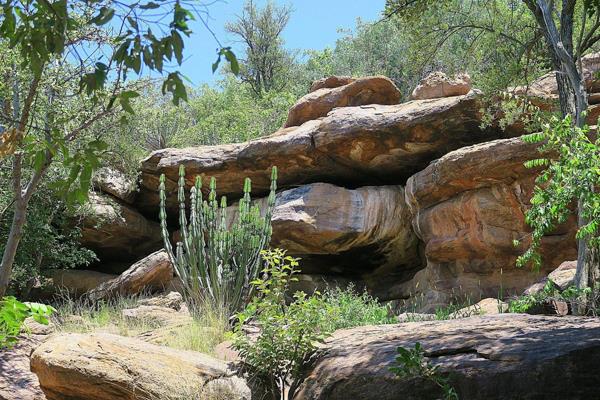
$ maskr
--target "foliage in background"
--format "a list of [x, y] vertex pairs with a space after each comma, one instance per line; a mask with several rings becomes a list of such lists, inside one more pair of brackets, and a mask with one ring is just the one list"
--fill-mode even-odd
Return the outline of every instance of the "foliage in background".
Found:
[[527, 313], [533, 309], [551, 300], [564, 301], [573, 305], [585, 302], [586, 297], [593, 293], [591, 288], [578, 289], [574, 286], [570, 286], [563, 291], [560, 291], [555, 283], [548, 279], [542, 290], [536, 293], [527, 295], [523, 295], [513, 299], [509, 300], [508, 307], [508, 311], [512, 313]]
[[[15, 258], [15, 263], [11, 281], [11, 293], [15, 293], [21, 298], [27, 298], [28, 291], [34, 285], [39, 284], [44, 271], [51, 269], [67, 269], [87, 265], [96, 259], [95, 253], [79, 246], [80, 230], [77, 226], [75, 212], [72, 207], [68, 207], [62, 199], [56, 195], [50, 187], [51, 183], [64, 178], [59, 171], [53, 169], [49, 172], [47, 181], [43, 184], [32, 198], [29, 211], [29, 217], [24, 227], [23, 236]], [[0, 185], [0, 238], [6, 238], [9, 233], [13, 210], [10, 206], [14, 196], [8, 187]], [[0, 161], [0, 182], [7, 182], [10, 171], [10, 164]], [[0, 240], [0, 255], [4, 249], [5, 241]]]
[[266, 93], [273, 91], [281, 91], [289, 85], [289, 80], [294, 79], [290, 72], [290, 67], [294, 62], [294, 56], [284, 48], [282, 33], [289, 21], [292, 11], [291, 6], [287, 5], [281, 6], [276, 5], [272, 0], [268, 0], [262, 8], [257, 7], [253, 0], [247, 0], [241, 13], [236, 20], [226, 25], [226, 30], [233, 35], [244, 44], [245, 48], [244, 52], [245, 58], [240, 60], [240, 71], [239, 75], [242, 81], [249, 84], [256, 97], [261, 97]]
[[272, 168], [270, 193], [264, 210], [257, 204], [253, 204], [250, 197], [251, 187], [250, 179], [246, 178], [243, 190], [243, 196], [238, 205], [238, 212], [233, 222], [227, 220], [227, 202], [225, 196], [218, 200], [216, 190], [216, 181], [213, 177], [210, 182], [208, 198], [203, 201], [201, 176], [196, 176], [194, 185], [190, 191], [190, 205], [189, 220], [186, 211], [186, 192], [185, 167], [181, 165], [179, 171], [178, 193], [180, 234], [182, 241], [177, 243], [175, 253], [172, 248], [170, 234], [167, 228], [167, 217], [164, 173], [160, 178], [160, 219], [165, 248], [184, 286], [187, 295], [192, 302], [198, 304], [204, 297], [220, 308], [228, 309], [230, 313], [237, 312], [249, 302], [253, 292], [251, 282], [258, 277], [260, 270], [260, 253], [269, 243], [272, 231], [271, 220], [275, 199], [277, 172], [276, 166]]
[[38, 323], [48, 325], [48, 318], [55, 310], [53, 307], [38, 303], [24, 303], [19, 301], [14, 297], [8, 296], [0, 299], [0, 351], [4, 348], [13, 346], [17, 343], [19, 334], [21, 333], [23, 324], [26, 319], [31, 317]]
[[430, 365], [425, 358], [425, 353], [420, 343], [416, 342], [414, 349], [406, 349], [402, 347], [397, 347], [396, 365], [389, 368], [391, 372], [395, 373], [398, 377], [403, 379], [420, 378], [432, 383], [442, 391], [445, 400], [458, 400], [459, 398], [457, 393], [450, 383], [449, 378], [441, 374], [438, 367]]

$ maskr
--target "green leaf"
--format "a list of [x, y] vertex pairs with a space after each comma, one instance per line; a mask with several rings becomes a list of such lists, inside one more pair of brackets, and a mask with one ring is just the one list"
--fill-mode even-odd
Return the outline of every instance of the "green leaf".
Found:
[[114, 17], [115, 11], [114, 9], [104, 6], [100, 8], [98, 15], [91, 19], [90, 22], [99, 26], [101, 26], [107, 24]]

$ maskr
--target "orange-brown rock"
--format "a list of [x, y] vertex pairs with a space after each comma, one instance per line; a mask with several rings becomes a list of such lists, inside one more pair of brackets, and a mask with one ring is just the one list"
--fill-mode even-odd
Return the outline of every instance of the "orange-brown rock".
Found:
[[110, 196], [97, 193], [91, 193], [89, 202], [82, 211], [81, 245], [93, 250], [103, 262], [112, 261], [134, 261], [162, 247], [162, 242], [159, 223], [149, 220], [133, 207]]
[[528, 169], [522, 163], [536, 157], [536, 144], [527, 144], [519, 138], [492, 141], [467, 147], [448, 153], [408, 180], [406, 188], [407, 201], [414, 215], [413, 226], [416, 233], [425, 244], [426, 268], [416, 274], [412, 290], [418, 285], [427, 295], [430, 308], [447, 301], [455, 294], [470, 295], [471, 299], [519, 294], [528, 286], [553, 269], [566, 259], [571, 259], [576, 256], [575, 223], [574, 218], [543, 239], [542, 252], [544, 261], [540, 273], [535, 274], [528, 268], [516, 268], [515, 259], [526, 250], [526, 241], [515, 247], [512, 241], [526, 239], [530, 230], [524, 219], [538, 170]]
[[103, 283], [94, 289], [88, 292], [86, 296], [95, 301], [110, 298], [116, 296], [129, 296], [137, 294], [141, 292], [145, 289], [151, 290], [164, 289], [173, 278], [174, 273], [174, 269], [166, 251], [161, 250], [151, 254], [135, 263], [128, 269], [116, 278]]
[[448, 77], [445, 73], [437, 71], [430, 74], [421, 80], [418, 86], [413, 91], [411, 95], [411, 100], [420, 100], [466, 95], [471, 89], [471, 81], [469, 75], [465, 74], [460, 74], [453, 78]]
[[416, 377], [399, 378], [388, 368], [396, 365], [397, 348], [413, 349], [418, 341], [424, 350], [424, 362], [439, 369], [435, 375], [446, 377], [460, 399], [480, 400], [531, 399], [596, 399], [600, 379], [596, 371], [600, 364], [600, 321], [594, 318], [572, 317], [549, 317], [518, 314], [500, 314], [443, 321], [411, 322], [398, 325], [367, 326], [338, 331], [322, 345], [305, 374], [294, 400], [416, 400], [445, 398], [440, 389], [432, 380]]
[[137, 339], [108, 334], [61, 334], [53, 337], [36, 349], [31, 358], [31, 369], [37, 374], [41, 386], [48, 400], [131, 400], [177, 398], [210, 398], [209, 394], [219, 390], [224, 397], [213, 397], [237, 400], [250, 400], [251, 393], [243, 379], [237, 377], [226, 363], [201, 353], [171, 349], [167, 347], [154, 345]]
[[503, 132], [494, 128], [481, 129], [481, 101], [473, 90], [469, 95], [429, 100], [421, 100], [395, 105], [377, 105], [337, 108], [330, 112], [327, 117], [306, 123], [299, 127], [289, 128], [271, 136], [243, 143], [179, 149], [165, 149], [154, 152], [141, 163], [142, 190], [135, 203], [151, 215], [158, 215], [158, 189], [160, 173], [165, 173], [168, 196], [168, 206], [171, 211], [177, 211], [176, 194], [179, 164], [186, 165], [186, 185], [191, 185], [197, 175], [216, 176], [218, 193], [231, 199], [241, 196], [244, 177], [251, 177], [254, 197], [268, 193], [271, 166], [276, 165], [279, 169], [278, 186], [283, 187], [315, 182], [323, 182], [352, 186], [397, 184], [423, 168], [432, 160], [452, 150], [475, 143], [512, 135], [516, 132]]
[[309, 91], [312, 92], [324, 88], [335, 88], [346, 85], [355, 81], [357, 79], [347, 76], [331, 76], [322, 78], [313, 82], [311, 86]]
[[[289, 110], [288, 117], [284, 127], [298, 126], [308, 121], [324, 117], [333, 109], [337, 107], [345, 107], [366, 105], [373, 104], [382, 104], [387, 105], [399, 103], [401, 96], [400, 92], [390, 79], [382, 76], [376, 76], [374, 77], [366, 77], [353, 80], [344, 85], [330, 88], [325, 87], [312, 91], [298, 100], [294, 106]], [[336, 84], [330, 81], [330, 85]], [[329, 83], [325, 80], [325, 84]]]

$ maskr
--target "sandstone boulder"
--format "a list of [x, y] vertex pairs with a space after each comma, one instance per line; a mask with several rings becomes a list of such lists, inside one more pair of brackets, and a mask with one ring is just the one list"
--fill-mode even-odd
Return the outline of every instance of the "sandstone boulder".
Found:
[[566, 261], [562, 263], [546, 277], [526, 288], [523, 294], [528, 295], [532, 295], [541, 292], [545, 287], [549, 278], [554, 284], [554, 288], [561, 291], [566, 290], [569, 286], [573, 286], [576, 272], [577, 261]]
[[42, 388], [48, 400], [130, 400], [176, 398], [202, 398], [207, 395], [206, 388], [228, 392], [221, 398], [233, 399], [251, 399], [250, 391], [244, 381], [236, 376], [226, 363], [200, 353], [178, 350], [150, 344], [137, 339], [108, 334], [65, 334], [53, 337], [35, 350], [31, 358], [31, 369], [37, 374]]
[[341, 86], [330, 88], [321, 88], [311, 92], [299, 99], [296, 103], [289, 111], [285, 127], [298, 126], [308, 121], [320, 118], [326, 116], [333, 108], [340, 107], [359, 106], [371, 104], [398, 104], [402, 95], [391, 80], [385, 77], [380, 76], [359, 78]]
[[113, 261], [132, 261], [140, 258], [162, 247], [161, 233], [159, 224], [146, 218], [133, 207], [111, 197], [97, 193], [91, 193], [89, 202], [82, 212], [82, 234], [81, 241], [82, 245], [95, 251], [102, 262]]
[[162, 289], [167, 286], [173, 278], [174, 272], [174, 268], [165, 250], [161, 250], [151, 254], [135, 263], [128, 269], [116, 278], [103, 283], [87, 293], [87, 297], [94, 301], [110, 298], [116, 296], [129, 296], [137, 294], [141, 292], [145, 289], [151, 290]]
[[471, 80], [468, 74], [460, 74], [453, 78], [449, 78], [445, 73], [437, 71], [430, 74], [420, 81], [419, 85], [414, 90], [411, 95], [411, 100], [420, 100], [466, 95], [471, 89]]
[[169, 308], [178, 311], [185, 306], [184, 301], [182, 294], [176, 291], [171, 291], [162, 295], [145, 299], [139, 300], [138, 303], [139, 305], [150, 306], [156, 306]]
[[475, 304], [463, 308], [457, 311], [451, 315], [451, 318], [464, 318], [479, 315], [484, 315], [497, 314], [504, 313], [508, 311], [508, 305], [506, 302], [499, 300], [495, 298], [486, 298], [481, 300]]
[[48, 276], [51, 279], [54, 290], [59, 292], [63, 289], [76, 296], [80, 296], [104, 283], [116, 278], [117, 275], [87, 270], [76, 270], [70, 269], [68, 270], [53, 270], [49, 271]]
[[523, 163], [537, 155], [536, 145], [527, 144], [518, 138], [493, 141], [464, 148], [448, 153], [408, 180], [406, 188], [407, 202], [414, 216], [413, 225], [415, 232], [424, 241], [427, 267], [415, 275], [413, 289], [417, 286], [427, 293], [429, 306], [446, 302], [453, 296], [453, 292], [459, 292], [472, 298], [485, 297], [498, 297], [501, 287], [505, 296], [519, 294], [528, 286], [558, 266], [563, 260], [573, 258], [576, 254], [575, 232], [577, 227], [573, 218], [543, 240], [542, 251], [544, 261], [540, 274], [535, 274], [528, 268], [516, 268], [515, 259], [526, 250], [527, 242], [515, 247], [512, 241], [526, 238], [530, 229], [524, 220], [538, 170], [525, 168]]
[[128, 204], [133, 204], [136, 193], [136, 185], [134, 181], [126, 176], [125, 174], [115, 169], [104, 167], [97, 171], [93, 179], [93, 183], [96, 188], [104, 193], [109, 194], [122, 201]]
[[[314, 183], [278, 193], [272, 219], [273, 232], [270, 246], [284, 248], [291, 255], [301, 257], [300, 268], [305, 275], [294, 285], [294, 289], [306, 289], [307, 293], [326, 287], [328, 283], [334, 286], [355, 282], [359, 288], [366, 284], [369, 290], [382, 300], [395, 297], [398, 284], [408, 281], [422, 265], [418, 249], [418, 240], [412, 229], [410, 211], [405, 202], [404, 189], [400, 186], [371, 186], [349, 189], [325, 183]], [[229, 208], [228, 216], [232, 219], [237, 213], [237, 205]], [[267, 199], [259, 199], [258, 204], [265, 207]]]
[[460, 399], [478, 400], [531, 399], [595, 399], [600, 379], [595, 371], [600, 364], [600, 321], [594, 318], [554, 317], [533, 316], [518, 314], [500, 314], [455, 320], [407, 323], [399, 325], [368, 326], [338, 331], [321, 347], [294, 400], [343, 400], [347, 399], [376, 400], [416, 400], [442, 398], [439, 388], [425, 379], [400, 379], [387, 369], [395, 364], [396, 348], [414, 349], [415, 343], [420, 342], [425, 352], [425, 361], [439, 368], [438, 373], [450, 376], [450, 382]]
[[347, 76], [331, 76], [322, 78], [313, 82], [311, 86], [309, 91], [312, 92], [325, 88], [335, 88], [349, 84], [355, 81], [357, 79]]
[[135, 204], [151, 215], [157, 215], [159, 201], [158, 192], [159, 178], [162, 173], [166, 174], [167, 206], [171, 212], [177, 212], [176, 196], [179, 164], [186, 167], [186, 185], [191, 186], [198, 175], [216, 177], [218, 193], [232, 199], [239, 197], [242, 191], [244, 177], [251, 177], [254, 197], [267, 194], [270, 186], [270, 169], [274, 164], [279, 168], [278, 187], [316, 182], [323, 182], [351, 186], [397, 184], [423, 168], [432, 160], [452, 150], [471, 144], [516, 134], [491, 127], [482, 130], [480, 110], [482, 105], [476, 92], [472, 91], [469, 95], [430, 100], [421, 100], [395, 105], [376, 105], [336, 108], [322, 119], [308, 122], [299, 127], [285, 129], [278, 134], [244, 143], [179, 149], [165, 149], [154, 152], [141, 163], [142, 190]]

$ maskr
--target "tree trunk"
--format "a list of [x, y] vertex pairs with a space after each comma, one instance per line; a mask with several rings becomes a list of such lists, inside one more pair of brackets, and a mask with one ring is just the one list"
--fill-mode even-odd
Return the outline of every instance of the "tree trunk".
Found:
[[11, 227], [0, 267], [0, 297], [4, 296], [9, 284], [13, 265], [19, 243], [22, 236], [23, 230], [26, 220], [26, 211], [27, 205], [25, 201], [21, 200], [15, 202], [13, 219]]

